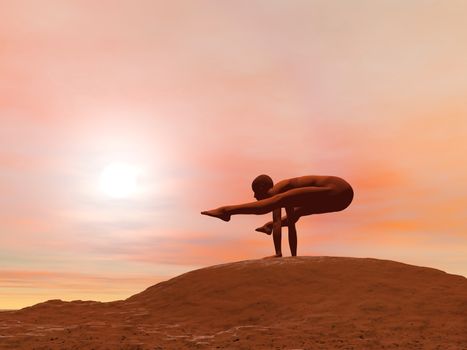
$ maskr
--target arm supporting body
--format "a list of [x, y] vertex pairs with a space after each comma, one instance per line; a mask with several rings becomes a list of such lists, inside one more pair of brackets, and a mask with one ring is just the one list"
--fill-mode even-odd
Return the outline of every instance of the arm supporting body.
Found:
[[280, 207], [278, 208], [273, 210], [273, 238], [276, 254], [277, 255], [282, 255], [281, 248], [281, 237], [282, 239], [281, 230], [282, 223], [281, 220], [281, 209]]
[[286, 211], [288, 220], [287, 219], [288, 232], [289, 244], [292, 256], [296, 256], [297, 254], [297, 235], [295, 223], [297, 218], [295, 217], [294, 208], [292, 207], [286, 207]]

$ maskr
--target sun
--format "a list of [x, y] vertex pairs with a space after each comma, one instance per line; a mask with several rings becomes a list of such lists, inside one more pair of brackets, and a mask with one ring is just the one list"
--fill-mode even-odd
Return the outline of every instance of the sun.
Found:
[[101, 191], [112, 198], [127, 198], [136, 192], [139, 184], [137, 183], [139, 171], [138, 167], [127, 163], [111, 163], [104, 168], [100, 176], [99, 186]]

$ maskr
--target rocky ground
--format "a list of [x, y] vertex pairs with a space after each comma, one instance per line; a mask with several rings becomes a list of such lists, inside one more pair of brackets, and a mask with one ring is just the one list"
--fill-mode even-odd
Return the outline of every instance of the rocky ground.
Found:
[[52, 300], [19, 310], [0, 312], [0, 349], [84, 349], [88, 350], [145, 349], [302, 349], [382, 349], [467, 350], [467, 278], [431, 268], [415, 266], [392, 261], [367, 258], [301, 256], [271, 259], [249, 260], [213, 266], [189, 272], [151, 287], [125, 300], [104, 303], [91, 301], [71, 301]]

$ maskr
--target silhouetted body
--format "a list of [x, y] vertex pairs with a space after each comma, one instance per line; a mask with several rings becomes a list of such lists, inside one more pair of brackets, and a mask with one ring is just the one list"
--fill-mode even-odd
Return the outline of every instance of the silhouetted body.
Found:
[[[303, 216], [315, 214], [341, 211], [348, 207], [352, 201], [354, 193], [352, 187], [344, 179], [334, 176], [325, 176], [311, 175], [282, 180], [274, 185], [272, 179], [266, 175], [260, 175], [253, 181], [252, 186], [257, 201], [238, 205], [225, 206], [200, 213], [218, 218], [229, 222], [231, 215], [242, 214], [254, 214], [259, 215], [273, 212], [273, 220], [256, 230], [270, 235], [272, 231], [276, 253], [273, 257], [281, 257], [281, 226], [287, 226], [289, 231], [289, 243], [292, 256], [296, 256], [297, 240], [295, 223]], [[281, 217], [281, 208], [285, 208], [287, 216]]]

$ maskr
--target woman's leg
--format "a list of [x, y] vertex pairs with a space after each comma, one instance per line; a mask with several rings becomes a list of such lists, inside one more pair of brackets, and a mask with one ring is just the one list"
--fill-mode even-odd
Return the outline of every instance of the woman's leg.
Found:
[[265, 214], [272, 211], [277, 208], [288, 207], [312, 207], [316, 209], [316, 212], [328, 212], [330, 207], [334, 205], [336, 198], [332, 194], [334, 189], [327, 187], [303, 187], [305, 188], [292, 189], [269, 198], [253, 202], [237, 205], [225, 206], [215, 209], [201, 212], [201, 214], [216, 217], [229, 222], [231, 215], [244, 214], [254, 214], [258, 215]]
[[246, 214], [254, 214], [259, 215], [268, 213], [277, 208], [284, 207], [309, 206], [310, 202], [315, 202], [312, 204], [317, 205], [325, 199], [332, 190], [331, 188], [325, 187], [305, 187], [303, 188], [293, 189], [266, 199], [238, 205], [234, 205], [222, 207], [225, 212], [229, 215]]
[[[281, 220], [281, 226], [284, 227], [289, 227], [290, 224], [295, 223], [296, 223], [302, 215], [298, 215], [295, 213], [299, 213], [303, 212], [302, 208], [300, 207], [295, 207], [294, 210], [294, 214], [289, 218], [288, 214], [282, 217]], [[262, 226], [254, 230], [260, 232], [261, 232], [265, 233], [269, 235], [272, 233], [273, 221], [269, 221]]]
[[277, 195], [272, 197], [258, 201], [235, 205], [226, 206], [222, 207], [228, 215], [247, 214], [254, 214], [259, 215], [268, 213], [279, 207], [280, 199], [279, 195]]

